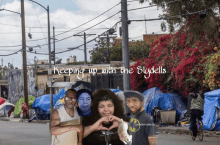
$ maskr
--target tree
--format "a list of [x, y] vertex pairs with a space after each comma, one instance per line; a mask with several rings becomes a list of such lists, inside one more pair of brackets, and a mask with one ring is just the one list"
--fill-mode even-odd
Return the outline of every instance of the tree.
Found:
[[[219, 18], [218, 16], [220, 9], [218, 5], [220, 5], [220, 0], [140, 0], [140, 4], [147, 1], [151, 4], [155, 4], [163, 10], [164, 14], [159, 16], [160, 17], [167, 17], [180, 15], [182, 16], [175, 17], [171, 17], [173, 18], [167, 20], [167, 23], [169, 27], [169, 32], [173, 32], [175, 31], [175, 27], [178, 26], [178, 28], [182, 28], [184, 26], [187, 30], [189, 32], [187, 37], [188, 39], [187, 41], [192, 43], [193, 44], [196, 40], [200, 40], [204, 33], [210, 45], [215, 44], [216, 46], [220, 46], [220, 42], [219, 40], [220, 36], [219, 29]], [[164, 27], [163, 23], [161, 26]], [[191, 37], [189, 36], [193, 36], [193, 38]], [[198, 12], [196, 13], [193, 12]]]
[[[187, 41], [187, 37], [188, 33], [186, 29], [185, 32], [178, 31], [176, 34], [168, 35], [162, 37], [157, 41], [151, 44], [150, 54], [148, 58], [144, 58], [136, 61], [135, 65], [131, 66], [135, 72], [131, 74], [131, 88], [138, 91], [138, 87], [145, 83], [148, 89], [154, 87], [158, 87], [163, 90], [167, 84], [169, 86], [173, 89], [178, 90], [181, 94], [186, 96], [193, 90], [191, 90], [198, 82], [198, 90], [202, 90], [208, 87], [212, 89], [217, 89], [220, 85], [219, 77], [220, 69], [220, 55], [215, 46], [209, 44], [207, 39], [204, 34], [199, 41], [198, 39], [192, 46], [188, 45]], [[152, 71], [153, 66], [155, 69], [161, 67], [167, 71], [164, 73], [151, 73], [149, 78], [144, 78], [144, 76], [149, 77], [148, 69]], [[145, 73], [138, 73], [138, 68], [139, 66], [147, 68]]]
[[[91, 57], [91, 63], [97, 64], [106, 63], [110, 63], [110, 61], [122, 61], [122, 44], [119, 40], [117, 43], [117, 41], [109, 45], [104, 41], [98, 41], [95, 48], [94, 49], [90, 51]], [[136, 42], [130, 42], [129, 47], [130, 56], [130, 60], [135, 61], [144, 57], [148, 57], [150, 45], [148, 44], [144, 41], [138, 41]]]
[[106, 64], [110, 62], [110, 58], [111, 52], [112, 52], [110, 46], [109, 48], [109, 44], [108, 44], [104, 41], [98, 41], [95, 48], [92, 50], [88, 52], [91, 54], [91, 63], [94, 64], [102, 64], [102, 63]]

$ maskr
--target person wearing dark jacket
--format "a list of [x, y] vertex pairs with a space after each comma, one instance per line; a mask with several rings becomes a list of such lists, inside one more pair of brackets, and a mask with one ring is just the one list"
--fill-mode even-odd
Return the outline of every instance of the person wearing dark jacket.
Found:
[[204, 113], [204, 108], [203, 110], [204, 104], [204, 93], [205, 92], [201, 91], [198, 93], [190, 93], [189, 96], [192, 97], [190, 109], [191, 111], [191, 124], [190, 129], [192, 130], [193, 134], [193, 138], [195, 139], [197, 135], [197, 128], [196, 123], [197, 123], [196, 121], [197, 117], [199, 121], [202, 121], [202, 116]]

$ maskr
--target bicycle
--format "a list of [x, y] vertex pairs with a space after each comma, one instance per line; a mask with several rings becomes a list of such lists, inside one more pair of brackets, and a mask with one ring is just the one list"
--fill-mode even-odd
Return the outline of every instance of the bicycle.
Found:
[[[204, 140], [203, 139], [203, 125], [202, 121], [198, 120], [198, 117], [197, 120], [197, 135], [200, 141]], [[196, 137], [193, 137], [193, 132], [191, 131], [192, 140], [195, 140]]]

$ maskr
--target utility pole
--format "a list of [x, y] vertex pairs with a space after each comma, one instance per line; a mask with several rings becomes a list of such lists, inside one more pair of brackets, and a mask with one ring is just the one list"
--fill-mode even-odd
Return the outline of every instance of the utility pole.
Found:
[[3, 66], [3, 57], [1, 61], [2, 63], [2, 68]]
[[55, 65], [55, 27], [53, 25], [53, 41], [54, 53], [54, 67]]
[[[123, 65], [124, 69], [130, 70], [130, 60], [129, 51], [128, 34], [128, 23], [127, 6], [127, 0], [121, 0], [121, 13], [122, 17], [121, 15], [122, 27], [122, 49]], [[130, 74], [128, 73], [123, 73], [123, 83], [124, 91], [127, 90], [131, 90], [130, 78]]]
[[87, 64], [87, 56], [86, 43], [86, 36], [88, 36], [88, 37], [92, 35], [97, 35], [95, 34], [86, 34], [85, 31], [83, 35], [72, 35], [75, 36], [81, 36], [79, 37], [83, 36], [84, 42], [84, 55], [85, 61], [84, 59], [84, 64]]
[[109, 34], [107, 34], [107, 45], [109, 48]]
[[84, 57], [85, 59], [84, 64], [87, 64], [87, 56], [86, 43], [86, 33], [84, 31]]
[[37, 90], [37, 93], [36, 96], [37, 94], [36, 98], [38, 98], [38, 83], [37, 70], [37, 57], [35, 55], [34, 59], [35, 67], [35, 87], [37, 88], [36, 92]]
[[[27, 69], [26, 54], [26, 44], [25, 29], [25, 19], [24, 4], [24, 0], [21, 0], [21, 17], [22, 33], [22, 47], [23, 63], [23, 71], [24, 87], [24, 91], [23, 89], [24, 93], [25, 102], [28, 108], [29, 105], [28, 104], [28, 94], [27, 79]], [[29, 114], [27, 114], [27, 118], [29, 119]]]
[[[52, 115], [53, 107], [53, 101], [52, 86], [52, 82], [51, 78], [52, 79], [51, 64], [51, 45], [50, 38], [51, 40], [50, 33], [50, 23], [49, 8], [49, 4], [47, 7], [47, 11], [48, 25], [48, 44], [49, 58], [49, 65], [48, 74], [51, 79], [48, 81], [49, 85], [48, 85], [50, 88], [50, 115], [51, 113]], [[51, 119], [51, 115], [50, 116]]]

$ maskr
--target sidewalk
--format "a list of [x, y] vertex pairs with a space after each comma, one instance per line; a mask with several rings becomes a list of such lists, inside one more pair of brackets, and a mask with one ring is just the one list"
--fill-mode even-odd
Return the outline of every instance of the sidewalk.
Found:
[[[18, 122], [22, 122], [21, 119], [22, 118], [12, 118], [4, 117], [0, 117], [0, 121], [7, 121]], [[26, 122], [29, 123], [36, 123], [47, 124], [51, 121], [49, 120], [34, 120], [30, 122]]]
[[[174, 134], [185, 135], [189, 135], [190, 133], [189, 127], [159, 127], [159, 134]], [[210, 131], [204, 130], [203, 133], [205, 137], [216, 137], [220, 138], [220, 131]]]

